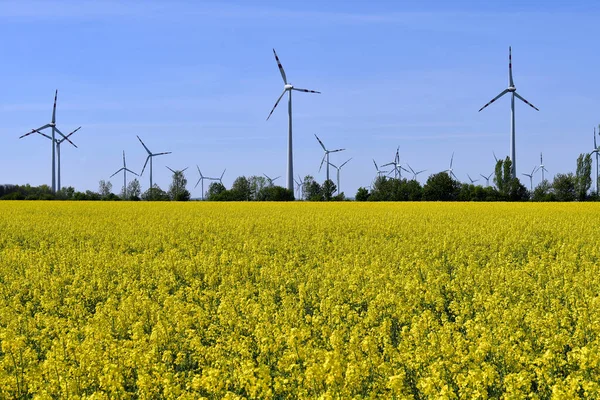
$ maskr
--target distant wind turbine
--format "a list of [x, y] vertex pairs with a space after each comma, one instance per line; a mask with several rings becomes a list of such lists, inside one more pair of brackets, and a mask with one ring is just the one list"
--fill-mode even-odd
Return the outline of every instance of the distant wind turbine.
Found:
[[486, 180], [486, 186], [490, 186], [489, 184], [489, 180], [494, 173], [493, 172], [491, 173], [487, 176], [486, 176], [482, 174], [479, 175]]
[[268, 116], [267, 119], [268, 120], [284, 95], [288, 91], [288, 158], [287, 181], [287, 189], [293, 192], [293, 157], [292, 134], [292, 91], [297, 91], [309, 93], [320, 93], [320, 92], [312, 90], [297, 88], [288, 82], [285, 72], [274, 48], [273, 50], [274, 55], [281, 75], [284, 82], [284, 89]]
[[335, 165], [331, 163], [329, 164], [337, 170], [337, 192], [340, 193], [341, 193], [340, 186], [340, 170], [353, 158], [351, 158], [349, 159], [343, 163], [338, 167]]
[[272, 178], [267, 175], [263, 173], [263, 174], [266, 178], [270, 186], [273, 186], [273, 182], [281, 177], [279, 176], [278, 176], [274, 178]]
[[522, 175], [529, 177], [530, 181], [530, 189], [533, 193], [533, 178], [534, 174], [537, 170], [538, 166], [534, 167], [530, 174], [523, 173]]
[[154, 188], [153, 187], [153, 164], [152, 159], [156, 156], [171, 154], [171, 152], [152, 153], [144, 143], [138, 135], [137, 137], [138, 139], [145, 149], [147, 151], [148, 155], [142, 170], [140, 174], [140, 176], [142, 176], [148, 162], [149, 160], [150, 162], [150, 189]]
[[211, 178], [212, 180], [219, 181], [220, 184], [222, 184], [222, 179], [226, 171], [226, 169], [224, 169], [224, 170], [219, 178]]
[[[596, 139], [596, 129], [594, 126], [594, 149], [592, 152], [593, 155], [595, 152], [596, 164], [596, 192], [598, 195], [599, 191], [599, 173], [598, 160], [600, 149], [600, 148], [597, 144]], [[600, 124], [599, 127], [599, 132], [598, 132], [600, 135]]]
[[126, 167], [126, 165], [125, 154], [123, 150], [123, 167], [118, 170], [113, 174], [111, 175], [109, 179], [116, 175], [118, 173], [122, 171], [123, 171], [124, 177], [123, 191], [125, 200], [127, 197], [127, 185], [126, 176], [127, 172], [129, 172], [137, 176], [139, 176], [138, 174], [132, 171]]
[[427, 170], [422, 170], [415, 172], [409, 164], [407, 164], [407, 165], [409, 169], [413, 175], [413, 180], [415, 180], [416, 182], [418, 174], [425, 172]]
[[377, 164], [373, 158], [373, 162], [377, 172], [377, 173], [378, 178], [379, 176], [384, 175], [388, 173], [388, 171], [382, 170], [380, 170]]
[[[55, 143], [57, 143], [56, 132], [57, 132], [61, 135], [63, 139], [67, 138], [56, 126], [56, 115], [57, 93], [56, 89], [55, 94], [52, 116], [51, 122], [40, 127], [41, 128], [34, 129], [30, 132], [19, 137], [19, 138], [23, 138], [30, 135], [34, 133], [38, 133], [42, 134], [41, 130], [42, 131], [48, 128], [51, 128], [51, 136], [45, 136], [51, 138], [52, 154], [52, 192], [56, 194], [56, 148]], [[77, 131], [79, 128], [69, 134], [70, 135]], [[71, 141], [67, 139], [70, 143], [74, 145]]]
[[472, 179], [469, 174], [467, 174], [468, 178], [469, 179], [471, 184], [474, 185], [474, 183], [478, 181], [478, 179]]
[[198, 164], [197, 167], [200, 177], [197, 182], [194, 188], [196, 188], [200, 182], [201, 184], [201, 189], [202, 193], [201, 196], [201, 200], [204, 200], [204, 180], [214, 180], [214, 178], [210, 178], [203, 175], [200, 170]]
[[515, 128], [515, 97], [519, 99], [531, 107], [538, 111], [540, 110], [519, 95], [516, 91], [516, 88], [513, 81], [512, 68], [512, 64], [511, 47], [509, 47], [509, 87], [503, 91], [480, 109], [479, 112], [507, 93], [511, 93], [511, 138], [510, 142], [512, 167], [511, 172], [512, 178], [516, 178], [516, 163]]
[[341, 149], [329, 150], [325, 147], [323, 143], [315, 133], [315, 136], [325, 153], [322, 159], [319, 170], [320, 173], [320, 171], [324, 162], [327, 162], [326, 169], [326, 180], [330, 180], [329, 167], [330, 164], [329, 159], [329, 154], [332, 153], [344, 151], [346, 149]]
[[544, 179], [544, 172], [548, 172], [543, 163], [543, 156], [541, 152], [540, 154], [540, 166], [538, 166], [538, 170], [542, 171], [541, 172], [541, 180], [543, 183]]
[[457, 180], [459, 180], [458, 179], [454, 173], [453, 170], [453, 159], [454, 153], [453, 151], [451, 158], [449, 169], [448, 169], [442, 172], [447, 172], [450, 176]]
[[393, 166], [394, 178], [397, 179], [402, 178], [401, 174], [403, 169], [406, 172], [410, 172], [400, 165], [399, 147], [398, 146], [395, 156], [394, 161], [386, 164], [382, 165], [382, 167], [389, 166]]
[[[79, 130], [81, 126], [71, 132], [61, 139], [55, 139], [56, 146], [57, 166], [57, 190], [60, 191], [62, 186], [61, 185], [61, 165], [60, 146], [64, 141], [68, 141], [71, 144], [76, 148], [78, 147], [68, 138]], [[52, 140], [52, 137], [37, 130], [37, 133], [51, 140]]]
[[298, 176], [298, 180], [294, 179], [294, 181], [296, 185], [297, 198], [300, 199], [301, 197], [302, 180], [299, 174]]

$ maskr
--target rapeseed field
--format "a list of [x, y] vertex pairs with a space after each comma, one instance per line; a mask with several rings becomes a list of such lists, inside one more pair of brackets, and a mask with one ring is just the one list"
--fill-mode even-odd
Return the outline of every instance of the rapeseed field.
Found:
[[567, 398], [600, 396], [600, 204], [407, 203], [381, 204], [347, 203], [244, 204], [240, 203], [1, 202], [0, 207], [0, 398], [188, 399], [377, 398]]

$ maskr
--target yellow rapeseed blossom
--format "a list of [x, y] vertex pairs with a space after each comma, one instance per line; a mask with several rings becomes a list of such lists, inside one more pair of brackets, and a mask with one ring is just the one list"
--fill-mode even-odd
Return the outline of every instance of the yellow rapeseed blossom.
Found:
[[600, 396], [600, 204], [302, 203], [287, 204], [245, 203], [170, 203], [0, 202], [0, 398], [146, 399], [413, 398], [595, 398]]

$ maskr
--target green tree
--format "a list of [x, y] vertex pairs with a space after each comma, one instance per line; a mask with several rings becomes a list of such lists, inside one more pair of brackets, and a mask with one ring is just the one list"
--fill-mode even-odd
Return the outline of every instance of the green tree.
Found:
[[370, 196], [368, 189], [367, 189], [363, 187], [359, 187], [355, 197], [356, 202], [357, 201], [367, 201], [369, 198], [369, 194]]
[[135, 178], [127, 184], [127, 191], [128, 199], [136, 201], [136, 200], [140, 200], [141, 194], [141, 187], [140, 183], [137, 178]]
[[591, 186], [592, 182], [591, 174], [592, 168], [592, 161], [591, 154], [587, 153], [583, 153], [578, 156], [577, 162], [576, 172], [575, 179], [575, 189], [577, 197], [580, 201], [585, 200], [587, 194]]
[[252, 200], [252, 184], [250, 180], [244, 176], [240, 176], [234, 181], [230, 190], [234, 198], [238, 201], [248, 201]]
[[152, 188], [149, 189], [141, 195], [142, 200], [149, 201], [166, 201], [170, 200], [170, 198], [168, 194], [164, 191], [156, 184], [154, 184]]
[[334, 193], [336, 192], [337, 188], [333, 181], [329, 179], [323, 183], [323, 184], [321, 188], [322, 190], [323, 199], [326, 201], [331, 201], [333, 198]]
[[556, 199], [554, 194], [552, 190], [552, 185], [548, 182], [549, 181], [545, 179], [537, 185], [534, 190], [532, 194], [532, 201], [542, 202], [551, 201], [555, 201]]
[[324, 198], [321, 185], [317, 182], [314, 179], [311, 175], [307, 175], [304, 179], [302, 184], [302, 188], [303, 198], [304, 198], [310, 201], [323, 201]]
[[461, 184], [450, 176], [447, 172], [439, 172], [441, 173], [434, 174], [429, 177], [423, 189], [423, 199], [427, 201], [455, 201], [458, 197]]
[[190, 197], [190, 192], [186, 189], [187, 181], [183, 172], [184, 171], [175, 171], [172, 176], [172, 182], [169, 188], [168, 194], [169, 198], [173, 201], [189, 201]]
[[212, 201], [217, 201], [220, 195], [226, 191], [225, 187], [222, 183], [218, 182], [213, 182], [209, 185], [207, 193], [207, 200]]
[[555, 175], [552, 185], [553, 190], [556, 201], [566, 202], [575, 200], [577, 196], [576, 187], [576, 178], [572, 173], [564, 174], [559, 174]]
[[99, 183], [99, 188], [98, 193], [102, 199], [108, 198], [111, 193], [112, 189], [112, 183], [109, 181], [100, 180]]

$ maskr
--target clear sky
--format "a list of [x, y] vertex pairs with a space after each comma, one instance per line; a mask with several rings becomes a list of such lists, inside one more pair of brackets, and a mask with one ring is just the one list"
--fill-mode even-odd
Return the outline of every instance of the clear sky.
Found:
[[[2, 88], [0, 103], [0, 183], [51, 184], [51, 142], [41, 136], [17, 137], [50, 121], [54, 90], [58, 88], [57, 126], [64, 132], [83, 126], [72, 138], [79, 148], [62, 145], [62, 184], [82, 190], [99, 188], [97, 183], [121, 167], [121, 151], [125, 150], [129, 169], [140, 172], [147, 155], [135, 136], [140, 135], [152, 152], [173, 151], [154, 160], [154, 181], [167, 190], [171, 173], [165, 167], [190, 168], [186, 173], [193, 198], [200, 196], [196, 163], [205, 175], [218, 176], [227, 167], [223, 182], [228, 188], [238, 175], [282, 175], [277, 183], [285, 186], [287, 147], [287, 104], [282, 101], [268, 122], [264, 120], [284, 87], [271, 50], [276, 49], [291, 83], [323, 94], [294, 93], [294, 174], [311, 175], [323, 182], [325, 171], [318, 172], [322, 151], [314, 136], [316, 132], [328, 147], [348, 149], [330, 157], [333, 164], [354, 158], [341, 172], [341, 190], [354, 197], [358, 186], [369, 186], [375, 175], [372, 158], [380, 164], [392, 161], [398, 145], [402, 162], [427, 171], [419, 180], [447, 168], [454, 151], [454, 171], [460, 180], [493, 172], [493, 152], [500, 157], [509, 154], [510, 102], [508, 95], [480, 113], [476, 111], [508, 86], [508, 45], [512, 45], [515, 86], [520, 94], [539, 108], [538, 112], [516, 101], [517, 163], [519, 177], [538, 165], [541, 150], [549, 173], [574, 171], [577, 154], [593, 150], [593, 127], [600, 123], [600, 4], [592, 1], [557, 2], [549, 1], [314, 1], [160, 1], [4, 0], [0, 2], [0, 40]], [[118, 194], [122, 174], [111, 180]], [[149, 186], [147, 171], [141, 179], [143, 191]]]

